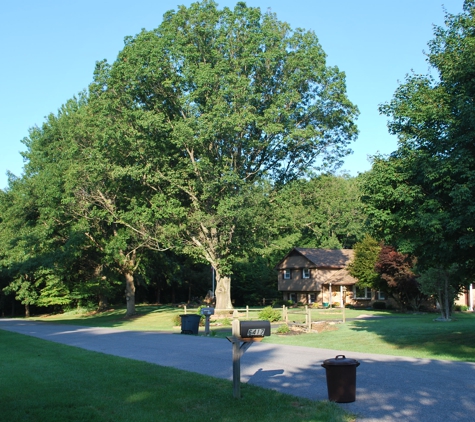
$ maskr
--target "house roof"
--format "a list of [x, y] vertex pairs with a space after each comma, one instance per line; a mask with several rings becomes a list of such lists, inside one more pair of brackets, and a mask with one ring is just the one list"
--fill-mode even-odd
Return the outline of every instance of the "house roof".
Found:
[[337, 286], [349, 285], [353, 285], [357, 283], [358, 281], [357, 279], [351, 276], [348, 272], [346, 268], [340, 270], [335, 272], [329, 279], [324, 282], [324, 284], [331, 284]]
[[277, 264], [276, 268], [283, 268], [282, 265], [285, 260], [292, 255], [299, 254], [306, 258], [316, 268], [325, 268], [340, 269], [345, 268], [347, 264], [351, 261], [354, 255], [354, 251], [351, 249], [329, 249], [307, 248], [294, 248]]

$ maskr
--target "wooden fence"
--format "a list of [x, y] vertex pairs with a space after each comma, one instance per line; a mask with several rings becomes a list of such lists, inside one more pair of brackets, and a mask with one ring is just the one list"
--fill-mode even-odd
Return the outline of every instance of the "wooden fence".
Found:
[[[315, 308], [307, 306], [294, 308], [283, 305], [281, 309], [281, 321], [290, 326], [298, 326], [310, 332], [312, 328], [312, 323], [324, 321], [340, 321], [344, 323], [346, 322], [345, 307], [320, 308]], [[227, 315], [231, 318], [235, 318], [248, 320], [259, 319], [259, 314], [264, 308], [247, 307], [228, 309], [214, 309], [215, 315]], [[186, 306], [184, 306], [184, 313], [187, 314], [188, 310]], [[194, 309], [190, 312], [196, 313], [196, 309]], [[277, 309], [281, 308], [273, 308]]]

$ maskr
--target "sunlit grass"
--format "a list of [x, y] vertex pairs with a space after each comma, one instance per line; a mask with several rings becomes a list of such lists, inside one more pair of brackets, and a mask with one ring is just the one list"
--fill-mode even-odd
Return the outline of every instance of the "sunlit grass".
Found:
[[[271, 343], [382, 354], [423, 358], [468, 361], [475, 361], [475, 313], [455, 313], [453, 321], [445, 323], [433, 321], [439, 315], [433, 314], [398, 313], [387, 311], [380, 311], [345, 309], [346, 323], [341, 323], [341, 310], [312, 310], [312, 320], [328, 321], [335, 320], [330, 330], [316, 334], [282, 335], [275, 334], [263, 340]], [[131, 318], [125, 318], [125, 309], [116, 309], [101, 313], [85, 314], [64, 314], [34, 318], [44, 321], [81, 325], [134, 330], [155, 330], [180, 331], [179, 327], [174, 326], [174, 317], [183, 313], [183, 309], [170, 306], [148, 306], [137, 306], [137, 315]], [[211, 325], [211, 335], [224, 337], [230, 335], [231, 327]], [[289, 320], [303, 322], [305, 318], [304, 309], [290, 310]], [[197, 309], [188, 309], [188, 313], [196, 313]], [[241, 319], [245, 317], [245, 312], [240, 310]], [[200, 334], [205, 331], [201, 327]], [[365, 318], [370, 316], [379, 318]]]
[[348, 321], [344, 324], [335, 324], [332, 331], [326, 331], [316, 334], [303, 334], [295, 336], [281, 336], [275, 335], [265, 339], [264, 341], [276, 344], [285, 344], [369, 353], [373, 353], [421, 358], [467, 361], [475, 362], [475, 313], [460, 313], [455, 316], [455, 320], [451, 322], [435, 322], [436, 314], [416, 314], [394, 315], [386, 318], [360, 319]]

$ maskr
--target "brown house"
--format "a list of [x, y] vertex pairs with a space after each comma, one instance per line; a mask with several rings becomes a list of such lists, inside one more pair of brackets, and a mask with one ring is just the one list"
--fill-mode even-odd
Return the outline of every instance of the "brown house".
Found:
[[316, 303], [323, 306], [342, 306], [346, 304], [361, 305], [369, 305], [372, 300], [384, 299], [378, 293], [366, 288], [358, 288], [357, 280], [348, 273], [347, 266], [354, 256], [354, 251], [350, 249], [340, 249], [293, 248], [276, 266], [278, 273], [278, 290], [282, 292], [284, 300], [290, 300], [295, 303], [311, 304]]

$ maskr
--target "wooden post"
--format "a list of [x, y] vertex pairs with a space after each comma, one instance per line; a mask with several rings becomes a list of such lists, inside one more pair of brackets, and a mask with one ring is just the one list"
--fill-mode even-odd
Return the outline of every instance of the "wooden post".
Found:
[[343, 306], [342, 311], [342, 315], [343, 323], [347, 322], [346, 321], [346, 316], [345, 312], [346, 310], [345, 306]]
[[249, 319], [249, 307], [250, 306], [246, 305], [246, 319]]
[[186, 316], [187, 312], [187, 308], [185, 304], [184, 306], [184, 313]]
[[312, 323], [311, 316], [311, 309], [309, 308], [307, 308], [307, 318], [308, 324], [307, 331], [310, 332], [311, 332]]
[[240, 342], [236, 339], [232, 342], [233, 348], [233, 354], [232, 358], [233, 362], [233, 398], [240, 398], [240, 359], [241, 355], [240, 346]]
[[240, 337], [239, 328], [238, 311], [236, 310], [235, 309], [233, 313], [232, 330], [232, 336], [236, 337]]

